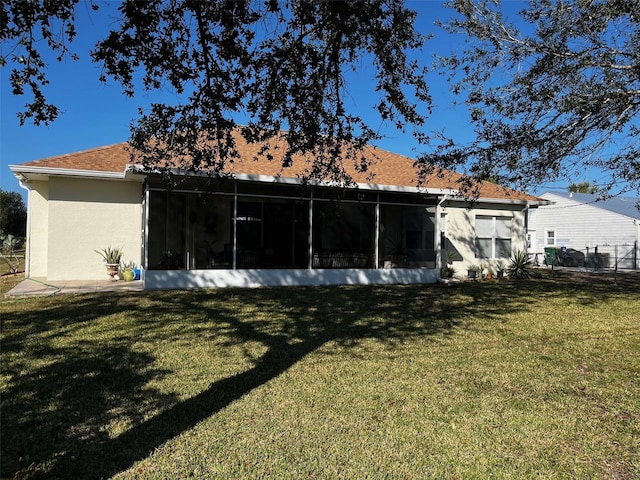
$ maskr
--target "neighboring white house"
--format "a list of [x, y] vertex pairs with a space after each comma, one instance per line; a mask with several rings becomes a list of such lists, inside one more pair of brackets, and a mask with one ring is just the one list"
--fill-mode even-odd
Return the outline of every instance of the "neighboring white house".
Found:
[[55, 280], [82, 280], [108, 278], [96, 250], [109, 246], [124, 248], [124, 262], [133, 262], [142, 268], [146, 288], [372, 283], [426, 283], [438, 280], [444, 250], [455, 252], [453, 267], [463, 276], [469, 264], [507, 259], [513, 251], [525, 248], [525, 213], [528, 207], [541, 204], [538, 198], [485, 182], [476, 203], [471, 205], [454, 190], [459, 174], [433, 175], [418, 189], [415, 160], [371, 147], [366, 153], [375, 163], [367, 173], [350, 172], [358, 187], [340, 190], [340, 201], [335, 201], [337, 189], [321, 183], [303, 188], [300, 178], [310, 164], [307, 158], [297, 158], [292, 167], [283, 168], [277, 157], [272, 162], [260, 155], [260, 145], [248, 144], [238, 135], [236, 139], [240, 156], [230, 167], [233, 178], [183, 174], [179, 187], [168, 191], [159, 175], [131, 162], [125, 143], [10, 166], [28, 192], [28, 221], [26, 275]]
[[[598, 200], [598, 194], [590, 194], [554, 192], [546, 192], [539, 197], [550, 201], [550, 205], [533, 206], [528, 210], [527, 240], [530, 254], [538, 255], [540, 262], [544, 257], [544, 247], [556, 247], [576, 250], [583, 253], [588, 266], [597, 266], [603, 268], [615, 268], [636, 269], [640, 268], [640, 211], [636, 206], [638, 199], [623, 197], [615, 197], [604, 200]], [[596, 250], [598, 255], [597, 265], [595, 261]]]

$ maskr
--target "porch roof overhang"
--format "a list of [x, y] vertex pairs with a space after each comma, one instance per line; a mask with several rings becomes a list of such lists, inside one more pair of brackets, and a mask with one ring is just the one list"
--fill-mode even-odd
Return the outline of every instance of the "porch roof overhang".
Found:
[[141, 182], [145, 179], [128, 175], [128, 166], [124, 171], [120, 172], [79, 169], [60, 168], [44, 167], [38, 167], [26, 165], [9, 165], [9, 168], [22, 183], [27, 183], [30, 181], [39, 181], [46, 180], [52, 176], [68, 177], [87, 178], [107, 180], [118, 180], [137, 181]]
[[[141, 165], [128, 164], [122, 172], [64, 168], [43, 167], [27, 165], [9, 165], [10, 169], [23, 185], [27, 186], [30, 181], [46, 180], [52, 176], [121, 181], [129, 181], [142, 182], [150, 175], [160, 175], [160, 170], [149, 169]], [[415, 187], [358, 182], [354, 184], [358, 189], [369, 191], [390, 192], [429, 195], [452, 201], [466, 201], [470, 200], [457, 190], [449, 188]], [[231, 175], [233, 179], [242, 182], [249, 182], [291, 185], [301, 185], [305, 183], [302, 178], [267, 175], [238, 173]], [[548, 200], [540, 198], [535, 200], [514, 198], [494, 198], [481, 196], [472, 200], [477, 203], [487, 203], [509, 205], [520, 205], [539, 206], [553, 203]], [[206, 172], [191, 172], [179, 169], [170, 169], [171, 174], [179, 176], [198, 177], [205, 178], [213, 175]], [[306, 182], [314, 186], [332, 188], [339, 188], [343, 186], [317, 180]], [[223, 175], [213, 174], [221, 179]]]
[[[389, 192], [428, 195], [451, 201], [469, 202], [469, 198], [461, 194], [459, 190], [448, 188], [415, 187], [356, 182], [354, 185], [359, 189], [367, 191]], [[232, 178], [238, 181], [291, 185], [301, 185], [305, 182], [301, 178], [254, 174], [233, 174]], [[506, 205], [525, 205], [534, 206], [547, 205], [549, 201], [539, 198], [534, 201], [515, 198], [495, 198], [481, 196], [473, 199], [473, 203], [488, 203]], [[140, 165], [129, 165], [126, 170], [126, 177], [160, 174], [160, 170], [151, 170]], [[211, 177], [211, 173], [203, 172], [190, 172], [179, 169], [170, 169], [171, 175], [197, 177]], [[306, 182], [314, 186], [340, 189], [341, 185], [315, 180]], [[222, 174], [217, 176], [222, 178]]]
[[[371, 191], [406, 193], [439, 196], [447, 195], [450, 196], [458, 196], [459, 192], [453, 189], [430, 188], [402, 186], [357, 182], [353, 184], [359, 189]], [[302, 185], [306, 183], [302, 178], [267, 175], [238, 173], [231, 175], [231, 178], [241, 182], [248, 182], [265, 183], [289, 185]], [[160, 175], [160, 170], [151, 170], [140, 165], [129, 165], [126, 170], [125, 177], [134, 176]], [[177, 169], [171, 169], [170, 174], [178, 176], [198, 177], [205, 178], [213, 176], [206, 172], [189, 172], [185, 170]], [[305, 181], [312, 186], [332, 188], [349, 188], [334, 183], [317, 180]], [[223, 178], [224, 175], [213, 174], [216, 178]]]

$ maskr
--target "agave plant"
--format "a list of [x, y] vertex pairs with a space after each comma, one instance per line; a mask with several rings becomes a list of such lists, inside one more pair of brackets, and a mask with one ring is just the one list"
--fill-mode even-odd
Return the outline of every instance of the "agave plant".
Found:
[[531, 258], [531, 254], [523, 250], [518, 250], [512, 255], [510, 263], [507, 269], [507, 274], [510, 278], [523, 279], [530, 278], [532, 274], [531, 270], [533, 265]]

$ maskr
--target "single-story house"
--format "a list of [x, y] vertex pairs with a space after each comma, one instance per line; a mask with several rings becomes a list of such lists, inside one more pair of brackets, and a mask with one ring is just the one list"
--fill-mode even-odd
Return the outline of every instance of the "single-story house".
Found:
[[54, 281], [109, 278], [97, 250], [110, 246], [124, 248], [124, 261], [139, 265], [146, 289], [237, 286], [392, 283], [426, 283], [438, 281], [445, 250], [459, 275], [465, 275], [469, 264], [508, 258], [514, 250], [525, 249], [525, 220], [527, 207], [541, 203], [539, 198], [484, 182], [473, 204], [457, 194], [457, 174], [433, 175], [420, 188], [414, 159], [371, 147], [364, 152], [374, 163], [367, 173], [349, 171], [358, 186], [340, 189], [318, 182], [311, 187], [300, 179], [309, 162], [302, 157], [285, 169], [277, 159], [271, 161], [260, 154], [260, 145], [249, 144], [238, 134], [236, 140], [240, 157], [230, 164], [228, 175], [221, 176], [175, 173], [182, 181], [169, 190], [159, 174], [132, 162], [125, 143], [9, 166], [28, 191], [28, 236], [26, 258], [26, 275]]
[[599, 200], [598, 195], [566, 192], [546, 192], [539, 197], [546, 200], [548, 204], [534, 206], [528, 210], [527, 237], [529, 252], [543, 262], [545, 247], [556, 247], [561, 250], [571, 250], [573, 258], [568, 258], [574, 266], [582, 266], [604, 268], [640, 269], [640, 211], [637, 207], [638, 199], [620, 196]]

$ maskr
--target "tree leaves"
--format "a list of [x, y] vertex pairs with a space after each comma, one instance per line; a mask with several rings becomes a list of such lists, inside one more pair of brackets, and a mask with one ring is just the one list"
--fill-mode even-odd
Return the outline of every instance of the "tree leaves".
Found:
[[[177, 100], [171, 104], [154, 104], [141, 110], [139, 117], [133, 121], [131, 143], [140, 162], [166, 172], [176, 168], [189, 171], [223, 172], [238, 154], [232, 133], [238, 128], [237, 118], [251, 118], [241, 131], [247, 140], [264, 142], [264, 155], [284, 140], [283, 168], [290, 165], [296, 155], [315, 159], [308, 176], [346, 184], [351, 181], [342, 161], [353, 161], [358, 170], [367, 170], [369, 160], [360, 153], [363, 146], [378, 137], [377, 131], [360, 116], [350, 113], [344, 101], [349, 89], [344, 75], [367, 63], [373, 67], [379, 97], [377, 108], [383, 120], [400, 126], [424, 124], [425, 117], [416, 102], [430, 102], [422, 68], [407, 59], [409, 52], [422, 46], [424, 39], [414, 28], [415, 14], [399, 0], [335, 1], [272, 1], [128, 0], [119, 6], [120, 19], [92, 51], [92, 59], [103, 66], [102, 80], [114, 79], [122, 85], [124, 93], [133, 97], [141, 91], [169, 90]], [[26, 47], [36, 68], [18, 68], [12, 80], [15, 94], [25, 94], [22, 84], [29, 83], [35, 101], [25, 106], [21, 121], [33, 116], [36, 123], [53, 121], [59, 113], [43, 96], [41, 87], [46, 84], [45, 67], [30, 31], [40, 26], [46, 38], [59, 38], [48, 47], [61, 54], [69, 53], [64, 40], [72, 40], [76, 0], [40, 3], [15, 0], [3, 5], [3, 39], [15, 40]], [[49, 20], [61, 20], [67, 28], [61, 33], [53, 29]], [[48, 6], [55, 3], [60, 9], [52, 12]], [[23, 22], [26, 5], [32, 10]]]
[[[0, 40], [4, 44], [0, 58], [0, 67], [5, 67], [9, 62], [14, 66], [9, 77], [13, 95], [23, 95], [26, 89], [32, 92], [33, 100], [25, 105], [25, 110], [17, 115], [22, 125], [30, 118], [36, 125], [52, 123], [60, 113], [59, 108], [46, 100], [42, 88], [47, 85], [46, 65], [38, 44], [45, 43], [57, 56], [57, 62], [68, 56], [76, 58], [70, 51], [68, 45], [75, 38], [75, 7], [79, 0], [49, 1], [31, 1], [9, 0], [0, 6]], [[13, 45], [8, 44], [9, 40], [15, 41]], [[90, 4], [95, 7], [92, 0]]]
[[444, 26], [451, 31], [468, 35], [468, 48], [458, 55], [442, 60], [451, 70], [453, 78], [462, 78], [453, 88], [464, 95], [472, 113], [476, 136], [472, 144], [463, 146], [444, 142], [430, 154], [420, 158], [423, 163], [466, 168], [470, 174], [497, 178], [520, 189], [552, 180], [579, 178], [585, 170], [592, 167], [602, 170], [608, 176], [600, 193], [606, 195], [613, 190], [640, 192], [639, 143], [640, 83], [640, 25], [638, 1], [566, 2], [532, 0], [519, 14], [521, 18], [517, 25], [506, 20], [499, 3], [487, 1], [456, 0], [451, 4], [461, 16]]
[[[426, 39], [415, 29], [415, 13], [401, 0], [332, 1], [216, 0], [127, 0], [120, 4], [120, 18], [92, 51], [92, 58], [103, 67], [102, 80], [115, 79], [130, 97], [145, 91], [168, 91], [174, 94], [172, 102], [141, 107], [139, 118], [133, 119], [131, 142], [140, 163], [163, 170], [226, 172], [238, 154], [233, 132], [239, 130], [249, 142], [262, 142], [261, 154], [280, 159], [284, 168], [301, 156], [313, 162], [306, 179], [327, 179], [340, 184], [351, 183], [343, 162], [352, 162], [358, 171], [367, 171], [371, 160], [362, 154], [362, 146], [379, 138], [379, 122], [367, 121], [349, 108], [348, 76], [366, 66], [372, 68], [377, 98], [374, 107], [381, 120], [411, 134], [430, 150], [417, 160], [423, 177], [446, 168], [523, 189], [551, 180], [580, 178], [591, 167], [608, 175], [599, 192], [603, 196], [613, 191], [640, 191], [640, 11], [637, 0], [570, 1], [531, 0], [519, 14], [517, 23], [503, 11], [511, 4], [482, 0], [452, 0], [451, 5], [459, 15], [442, 27], [468, 38], [466, 49], [440, 60], [450, 71], [451, 88], [468, 105], [475, 132], [474, 141], [463, 145], [439, 132], [431, 132], [426, 120], [433, 106], [423, 69], [415, 59]], [[73, 55], [69, 45], [75, 35], [75, 9], [79, 0], [37, 1], [9, 0], [1, 5], [0, 39], [4, 42], [0, 65], [12, 64], [10, 80], [14, 94], [33, 96], [19, 115], [21, 123], [47, 124], [59, 116], [59, 108], [47, 101], [42, 89], [48, 82], [42, 48], [50, 48], [59, 60]], [[471, 188], [473, 182], [466, 178], [460, 188]]]

